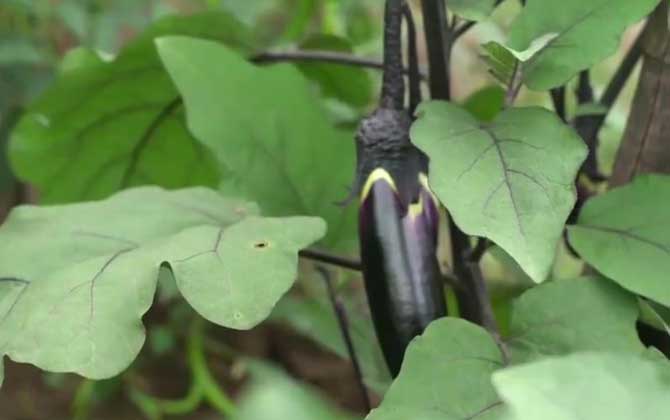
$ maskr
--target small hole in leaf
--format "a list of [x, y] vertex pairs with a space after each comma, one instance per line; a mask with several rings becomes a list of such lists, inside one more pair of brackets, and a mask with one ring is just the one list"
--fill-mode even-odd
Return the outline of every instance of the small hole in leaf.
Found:
[[270, 244], [266, 241], [259, 241], [254, 244], [254, 247], [258, 249], [262, 249], [268, 247], [269, 245]]
[[233, 317], [234, 315], [234, 319], [239, 320], [242, 318], [242, 313], [238, 311], [236, 311], [235, 313], [234, 311]]

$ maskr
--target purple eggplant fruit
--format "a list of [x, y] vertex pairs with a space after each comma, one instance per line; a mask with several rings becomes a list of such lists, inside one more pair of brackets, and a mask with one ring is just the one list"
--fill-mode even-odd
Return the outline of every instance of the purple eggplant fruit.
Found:
[[[379, 108], [361, 122], [356, 138], [357, 152], [357, 191], [360, 197], [359, 232], [361, 255], [366, 291], [376, 332], [392, 376], [398, 375], [407, 344], [433, 320], [446, 315], [446, 306], [436, 252], [438, 240], [439, 205], [427, 185], [428, 158], [410, 142], [409, 131], [412, 120], [409, 111], [404, 107], [405, 91], [402, 61], [401, 25], [403, 12], [403, 0], [388, 0], [386, 6], [384, 52], [384, 77]], [[417, 98], [410, 98], [410, 104], [418, 103]]]

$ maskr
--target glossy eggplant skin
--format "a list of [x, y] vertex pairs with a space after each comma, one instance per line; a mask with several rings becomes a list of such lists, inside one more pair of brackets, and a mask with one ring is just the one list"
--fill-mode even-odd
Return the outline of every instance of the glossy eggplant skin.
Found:
[[[365, 182], [360, 190], [359, 227], [361, 258], [367, 296], [376, 332], [389, 368], [394, 377], [398, 374], [407, 345], [416, 336], [433, 320], [446, 315], [446, 306], [436, 253], [439, 218], [439, 206], [424, 180], [428, 162], [425, 156], [409, 142], [408, 132], [410, 119], [406, 114], [398, 111], [379, 110], [362, 124], [359, 134], [359, 177]], [[386, 130], [387, 137], [380, 141], [366, 133], [366, 127], [382, 122]]]

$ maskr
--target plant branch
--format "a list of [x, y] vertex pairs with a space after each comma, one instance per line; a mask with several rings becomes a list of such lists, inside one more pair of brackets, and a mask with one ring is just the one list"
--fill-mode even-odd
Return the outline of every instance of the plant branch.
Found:
[[321, 267], [317, 267], [325, 282], [328, 296], [335, 313], [342, 336], [344, 341], [355, 373], [358, 386], [367, 412], [371, 411], [372, 406], [367, 389], [364, 383], [362, 370], [355, 349], [350, 331], [349, 324], [345, 308], [337, 296], [328, 271]]
[[[383, 63], [378, 60], [360, 57], [351, 54], [331, 51], [317, 50], [295, 50], [293, 51], [268, 51], [259, 53], [251, 57], [250, 61], [259, 64], [267, 64], [281, 62], [325, 62], [356, 67], [368, 68], [378, 70], [383, 70]], [[428, 77], [424, 72], [419, 72], [420, 79], [426, 81]], [[403, 74], [410, 74], [410, 69], [403, 67]]]
[[362, 265], [360, 261], [332, 254], [325, 252], [312, 249], [304, 249], [299, 252], [299, 256], [303, 258], [320, 262], [356, 271], [362, 271]]
[[421, 2], [426, 42], [428, 51], [429, 71], [429, 82], [432, 99], [450, 100], [450, 73], [449, 69], [452, 44], [450, 34], [447, 27], [447, 18], [445, 2], [442, 0], [422, 0]]
[[408, 41], [408, 57], [409, 79], [409, 105], [410, 115], [414, 115], [416, 108], [422, 99], [420, 82], [421, 80], [418, 57], [417, 46], [416, 28], [411, 10], [407, 3], [403, 3], [403, 13], [405, 21], [407, 25]]
[[[448, 224], [451, 241], [451, 248], [454, 274], [458, 281], [457, 285], [454, 289], [462, 318], [486, 327], [495, 337], [499, 336], [486, 286], [478, 264], [470, 264], [467, 257], [472, 253], [469, 237], [459, 229], [450, 216]], [[430, 69], [430, 92], [433, 99], [450, 100], [450, 74], [449, 67], [454, 38], [454, 34], [448, 30], [445, 6], [445, 2], [441, 0], [421, 0]]]
[[567, 122], [566, 112], [566, 108], [565, 93], [566, 93], [565, 86], [561, 86], [550, 90], [550, 94], [554, 108], [556, 113], [563, 122]]

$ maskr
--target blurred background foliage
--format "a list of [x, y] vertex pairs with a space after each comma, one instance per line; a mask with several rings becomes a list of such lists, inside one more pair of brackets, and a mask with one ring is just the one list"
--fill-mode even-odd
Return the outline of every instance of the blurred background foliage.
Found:
[[[194, 327], [194, 312], [178, 298], [169, 272], [161, 278], [157, 304], [145, 318], [149, 336], [142, 354], [129, 371], [114, 379], [93, 382], [70, 375], [45, 374], [28, 367], [9, 363], [6, 382], [0, 394], [0, 420], [83, 418], [108, 419], [159, 418], [170, 414], [175, 418], [218, 418], [225, 409], [227, 396], [207, 379], [208, 374], [236, 400], [242, 395], [235, 419], [339, 419], [354, 418], [342, 410], [361, 414], [364, 409], [333, 312], [326, 295], [322, 274], [305, 264], [295, 290], [280, 303], [269, 322], [249, 332], [232, 332], [212, 325]], [[91, 58], [80, 46], [95, 51], [101, 59], [110, 59], [157, 18], [174, 14], [186, 15], [207, 10], [227, 11], [250, 28], [257, 52], [302, 49], [329, 49], [380, 59], [383, 2], [376, 0], [1, 0], [0, 5], [0, 220], [14, 203], [37, 199], [39, 192], [19, 183], [13, 176], [5, 154], [10, 130], [20, 114], [54, 79], [58, 73]], [[452, 89], [455, 101], [462, 102], [482, 119], [491, 118], [499, 108], [503, 96], [480, 58], [480, 44], [493, 40], [504, 42], [509, 25], [521, 7], [515, 0], [508, 0], [497, 8], [492, 18], [478, 24], [457, 42], [453, 54]], [[297, 66], [312, 81], [335, 125], [351, 130], [374, 105], [381, 75], [374, 71], [311, 62]], [[335, 270], [329, 274], [337, 285], [338, 295], [348, 309], [355, 342], [364, 365], [366, 381], [373, 390], [383, 391], [389, 380], [374, 339], [358, 274]], [[531, 283], [509, 256], [495, 246], [482, 261], [490, 285], [504, 332], [510, 299]], [[601, 136], [600, 159], [603, 172], [609, 174], [622, 133], [637, 76], [633, 75], [609, 116]], [[626, 33], [619, 53], [592, 69], [594, 90], [599, 94], [640, 29], [639, 25]], [[559, 278], [574, 276], [581, 268], [562, 250], [554, 275]], [[517, 103], [552, 107], [547, 93], [522, 91]], [[427, 66], [423, 41], [419, 46], [421, 67]], [[275, 368], [251, 360], [247, 357], [274, 361]], [[568, 101], [569, 116], [576, 112], [574, 101]], [[325, 402], [324, 393], [340, 407]], [[414, 13], [421, 32], [420, 13]], [[418, 0], [411, 5], [418, 11]]]

